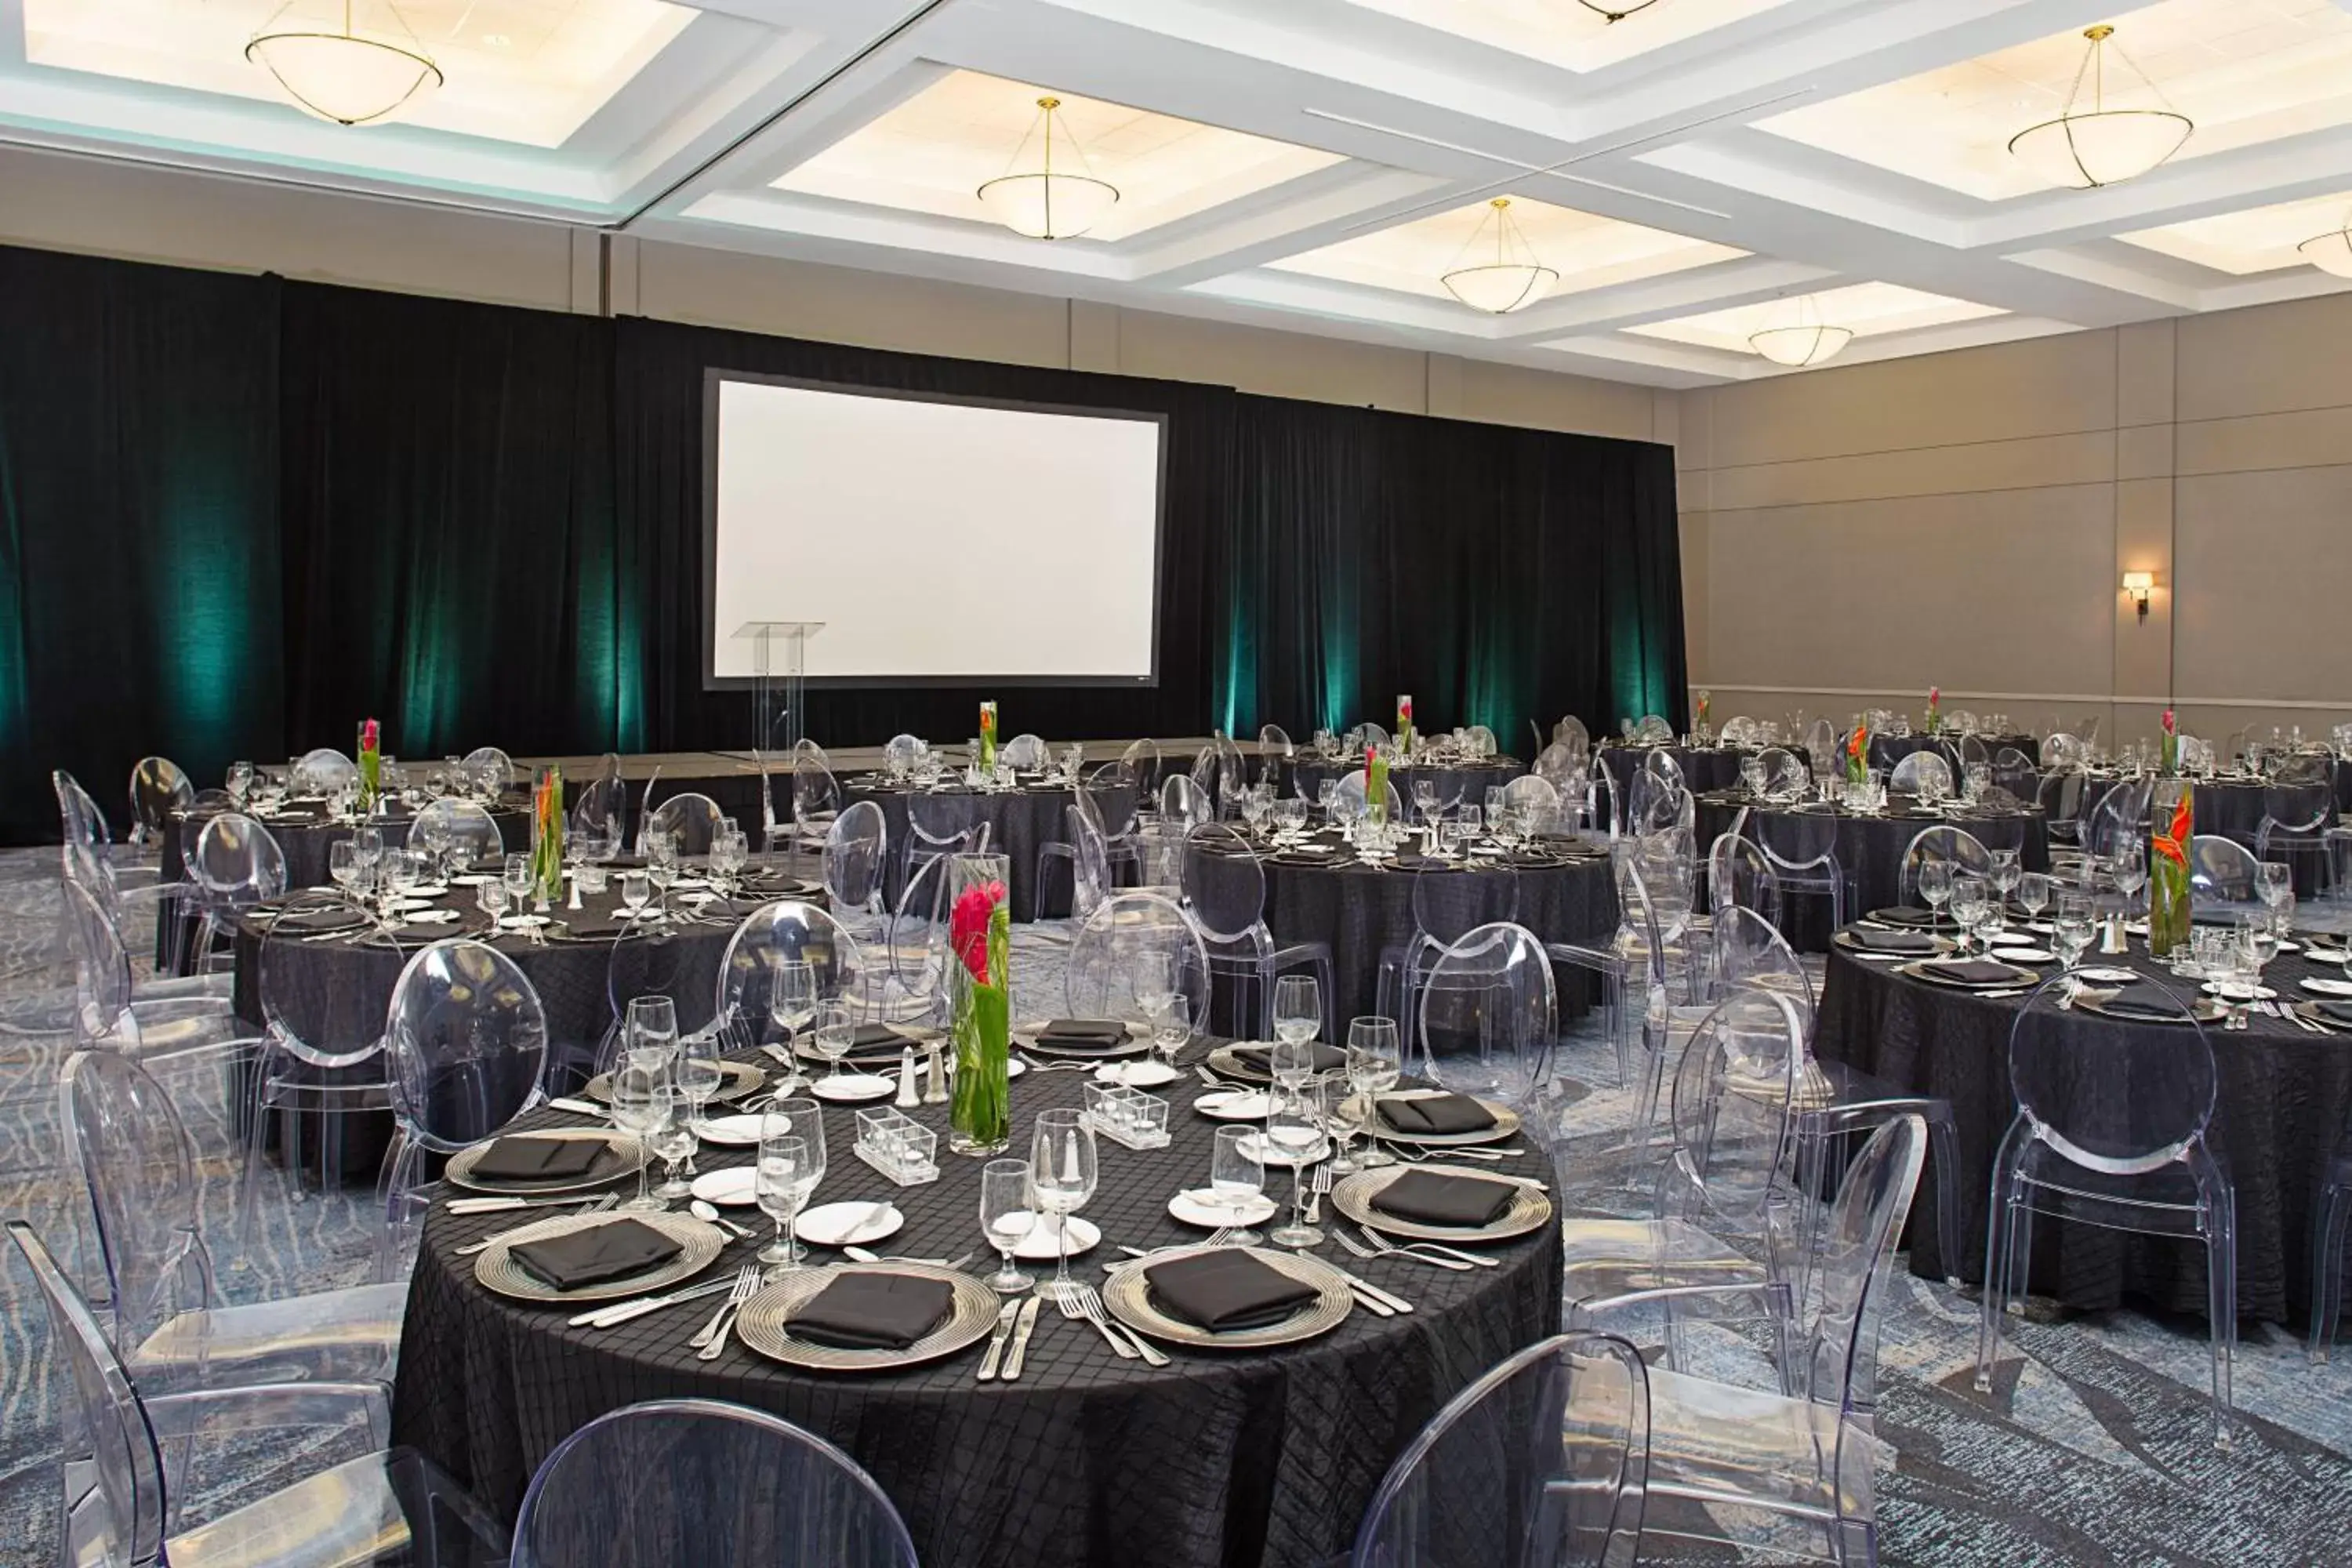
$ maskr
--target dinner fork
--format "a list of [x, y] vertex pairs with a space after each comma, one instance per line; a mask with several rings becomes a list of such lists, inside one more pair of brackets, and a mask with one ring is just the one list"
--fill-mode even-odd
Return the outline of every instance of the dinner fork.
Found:
[[1374, 1244], [1402, 1251], [1409, 1251], [1416, 1247], [1425, 1249], [1429, 1254], [1451, 1258], [1475, 1268], [1489, 1268], [1500, 1267], [1500, 1261], [1431, 1241], [1424, 1240], [1401, 1244], [1360, 1221], [1360, 1227], [1367, 1238]]
[[1329, 1193], [1332, 1183], [1331, 1169], [1327, 1163], [1317, 1166], [1312, 1175], [1309, 1185], [1309, 1200], [1303, 1215], [1303, 1223], [1310, 1226], [1319, 1222], [1321, 1200]]
[[1368, 1228], [1364, 1229], [1365, 1242], [1360, 1243], [1351, 1238], [1343, 1228], [1334, 1226], [1333, 1231], [1347, 1250], [1358, 1257], [1368, 1259], [1385, 1257], [1397, 1257], [1456, 1272], [1471, 1272], [1474, 1267], [1471, 1263], [1417, 1251], [1398, 1246]]
[[[531, 1227], [547, 1223], [550, 1218], [572, 1217], [564, 1215], [544, 1216], [516, 1226], [510, 1226], [456, 1249], [455, 1257], [471, 1257], [486, 1251], [494, 1244]], [[617, 1194], [605, 1194], [577, 1210], [579, 1215], [590, 1215], [611, 1209], [618, 1203]]]
[[1122, 1324], [1115, 1328], [1109, 1319], [1107, 1307], [1097, 1289], [1090, 1283], [1079, 1282], [1072, 1294], [1064, 1298], [1063, 1303], [1066, 1313], [1074, 1300], [1078, 1309], [1113, 1344], [1115, 1350], [1121, 1338], [1130, 1342], [1138, 1354], [1151, 1367], [1166, 1367], [1171, 1360], [1141, 1335]]
[[688, 1341], [688, 1347], [697, 1349], [698, 1359], [714, 1360], [723, 1348], [725, 1334], [731, 1325], [732, 1314], [760, 1289], [761, 1271], [756, 1265], [746, 1264], [739, 1268], [733, 1288], [705, 1326]]
[[1079, 1289], [1075, 1289], [1056, 1293], [1052, 1298], [1065, 1320], [1090, 1322], [1118, 1357], [1124, 1360], [1137, 1359], [1138, 1352], [1112, 1331], [1106, 1322], [1099, 1321], [1085, 1310]]

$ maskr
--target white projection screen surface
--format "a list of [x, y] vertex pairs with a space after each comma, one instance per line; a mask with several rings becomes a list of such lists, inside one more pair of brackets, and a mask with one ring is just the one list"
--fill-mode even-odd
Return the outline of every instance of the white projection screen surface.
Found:
[[706, 385], [707, 685], [738, 685], [757, 672], [752, 645], [732, 635], [748, 621], [823, 622], [806, 647], [806, 677], [839, 684], [1154, 684], [1165, 416], [943, 398], [709, 371]]

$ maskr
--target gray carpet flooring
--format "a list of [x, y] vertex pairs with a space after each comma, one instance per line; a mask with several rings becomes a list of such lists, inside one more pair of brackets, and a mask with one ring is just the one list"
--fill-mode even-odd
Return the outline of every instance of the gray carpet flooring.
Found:
[[[2249, 1325], [2236, 1367], [2241, 1437], [2226, 1454], [2210, 1444], [2205, 1391], [2207, 1344], [2202, 1323], [2161, 1321], [2130, 1311], [2082, 1317], [2037, 1310], [2014, 1326], [2001, 1383], [1990, 1397], [1971, 1389], [1976, 1300], [1898, 1270], [1883, 1335], [1879, 1434], [1892, 1454], [1879, 1479], [1884, 1563], [1923, 1568], [2027, 1568], [2045, 1564], [2168, 1565], [2172, 1568], [2352, 1564], [2352, 1354], [2315, 1368], [2294, 1336], [2273, 1325]], [[83, 1258], [80, 1193], [58, 1167], [55, 1080], [70, 1043], [58, 935], [54, 851], [0, 851], [0, 1216], [27, 1218], [79, 1267]], [[232, 1260], [234, 1162], [215, 1088], [180, 1084], [205, 1160], [205, 1216], [231, 1300], [364, 1283], [370, 1266], [371, 1220], [364, 1193], [268, 1196], [254, 1253]], [[32, 1563], [55, 1561], [57, 1367], [47, 1353], [45, 1314], [12, 1247], [0, 1264], [0, 1561]], [[1613, 1087], [1613, 1063], [1600, 1039], [1570, 1039], [1565, 1070], [1589, 1089], [1568, 1114], [1562, 1189], [1568, 1205], [1622, 1210], [1626, 1200], [1610, 1152], [1632, 1115], [1632, 1096]], [[237, 1491], [355, 1451], [356, 1434], [205, 1451], [181, 1501], [198, 1519]], [[1014, 967], [1021, 1011], [1054, 1011], [1062, 947], [1045, 927], [1017, 931]]]

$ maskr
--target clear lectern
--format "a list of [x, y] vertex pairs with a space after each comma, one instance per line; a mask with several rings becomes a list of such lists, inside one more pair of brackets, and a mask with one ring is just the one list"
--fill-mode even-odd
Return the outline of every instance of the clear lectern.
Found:
[[751, 645], [755, 689], [755, 753], [792, 752], [803, 734], [804, 655], [806, 640], [823, 629], [824, 623], [753, 621], [743, 624], [732, 636], [735, 640], [748, 640]]

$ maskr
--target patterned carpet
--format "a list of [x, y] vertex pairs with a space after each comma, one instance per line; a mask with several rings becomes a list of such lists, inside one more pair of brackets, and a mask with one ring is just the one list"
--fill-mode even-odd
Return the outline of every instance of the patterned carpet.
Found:
[[[1924, 1568], [2028, 1568], [2046, 1564], [2162, 1564], [2186, 1568], [2352, 1563], [2352, 1353], [2315, 1369], [2294, 1336], [2274, 1325], [2249, 1325], [2236, 1367], [2242, 1432], [2233, 1452], [2219, 1453], [2209, 1439], [2204, 1326], [2122, 1312], [2069, 1319], [2037, 1311], [2014, 1328], [2001, 1384], [1989, 1400], [1971, 1390], [1975, 1300], [1898, 1271], [1882, 1347], [1879, 1434], [1895, 1456], [1879, 1481], [1885, 1563]], [[79, 1191], [58, 1173], [54, 1082], [69, 1044], [57, 943], [54, 851], [0, 851], [0, 1216], [29, 1218], [76, 1267], [81, 1262]], [[369, 1266], [369, 1206], [357, 1192], [266, 1200], [261, 1243], [250, 1259], [231, 1259], [233, 1169], [215, 1087], [184, 1083], [205, 1159], [207, 1218], [226, 1295], [237, 1300], [364, 1282]], [[46, 1354], [46, 1322], [27, 1275], [9, 1249], [0, 1263], [0, 1537], [9, 1562], [55, 1560], [55, 1369]], [[1568, 1203], [1613, 1184], [1608, 1151], [1633, 1111], [1601, 1043], [1580, 1036], [1570, 1042], [1567, 1072], [1591, 1089], [1571, 1107], [1561, 1163]], [[237, 1490], [358, 1452], [357, 1434], [205, 1450], [183, 1502], [195, 1520]], [[1047, 928], [1021, 928], [1015, 941], [1016, 1011], [1049, 1012], [1059, 989], [1060, 945]]]

